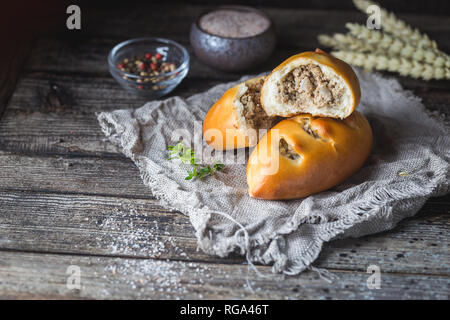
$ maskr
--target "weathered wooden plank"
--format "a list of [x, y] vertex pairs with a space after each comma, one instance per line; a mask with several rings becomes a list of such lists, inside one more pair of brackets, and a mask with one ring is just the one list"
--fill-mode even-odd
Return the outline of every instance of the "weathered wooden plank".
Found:
[[[67, 32], [61, 35], [57, 41], [46, 39], [40, 39], [38, 44], [34, 49], [26, 69], [33, 70], [40, 70], [86, 72], [98, 72], [107, 73], [106, 57], [109, 51], [116, 43], [130, 37], [130, 27], [126, 28], [127, 32], [126, 38], [123, 35], [123, 28], [119, 28], [120, 32], [111, 37], [110, 31], [118, 24], [123, 24], [134, 27], [145, 20], [145, 26], [138, 28], [141, 36], [146, 27], [152, 30], [149, 34], [157, 34], [161, 37], [169, 37], [186, 45], [191, 54], [191, 62], [192, 66], [190, 75], [200, 77], [218, 75], [223, 79], [232, 76], [231, 74], [214, 70], [199, 62], [193, 54], [188, 42], [188, 35], [190, 23], [199, 12], [203, 11], [205, 7], [182, 6], [180, 10], [170, 10], [171, 16], [168, 20], [165, 8], [158, 7], [148, 11], [149, 15], [144, 19], [136, 23], [137, 15], [141, 14], [141, 10], [133, 11], [127, 10], [128, 14], [123, 16], [116, 16], [116, 10], [109, 12], [108, 10], [93, 14], [92, 26], [88, 16], [92, 11], [88, 12], [83, 30], [85, 33], [83, 37]], [[280, 61], [298, 50], [291, 48], [275, 57], [258, 70], [265, 70], [270, 69]], [[312, 43], [306, 43], [302, 42], [301, 46], [304, 50], [313, 48], [317, 45], [314, 37]], [[103, 29], [104, 24], [111, 24], [111, 28]], [[95, 34], [91, 37], [84, 36], [91, 33]], [[174, 21], [169, 23], [166, 21]]]
[[[368, 273], [332, 271], [336, 279], [331, 283], [326, 282], [313, 272], [306, 272], [297, 277], [284, 278], [280, 275], [269, 275], [269, 267], [257, 267], [258, 271], [268, 276], [262, 278], [252, 271], [248, 272], [245, 265], [208, 264], [189, 262], [157, 261], [149, 259], [131, 259], [9, 252], [0, 252], [0, 298], [18, 297], [31, 298], [60, 298], [136, 299], [354, 299], [448, 299], [450, 281], [449, 277], [424, 275], [405, 275], [381, 273], [381, 289], [368, 289], [367, 285]], [[80, 273], [80, 289], [71, 289], [67, 287], [68, 278], [71, 273], [67, 271], [69, 266], [78, 266]], [[253, 292], [247, 287], [247, 278], [252, 288]]]
[[176, 257], [189, 260], [192, 255], [198, 259], [207, 256], [197, 251], [194, 233], [188, 219], [181, 214], [170, 212], [160, 207], [155, 199], [129, 199], [125, 198], [60, 194], [25, 193], [8, 191], [0, 193], [1, 204], [0, 213], [1, 218], [0, 231], [0, 246], [5, 249], [12, 249], [29, 250], [43, 252], [61, 252], [82, 254], [115, 255], [159, 258], [163, 259]]
[[[34, 72], [73, 73], [77, 75], [93, 75], [97, 76], [110, 77], [107, 61], [107, 57], [109, 52], [116, 44], [125, 39], [120, 39], [89, 37], [77, 39], [76, 43], [65, 37], [59, 37], [57, 38], [43, 38], [38, 40], [35, 46], [25, 69]], [[209, 67], [198, 59], [195, 55], [186, 37], [182, 37], [176, 40], [186, 47], [190, 55], [190, 70], [185, 82], [195, 79], [211, 79], [225, 81], [232, 81], [237, 79], [245, 73], [233, 73], [222, 71]], [[279, 46], [270, 58], [266, 62], [252, 70], [247, 70], [247, 74], [256, 74], [267, 71], [272, 69], [282, 61], [292, 55], [301, 51], [316, 49], [317, 45], [315, 39], [313, 43], [302, 43], [301, 47], [294, 47], [284, 48]]]
[[16, 82], [22, 69], [24, 63], [31, 48], [31, 40], [22, 36], [20, 39], [19, 36], [16, 37], [2, 33], [2, 40], [4, 44], [0, 54], [0, 70], [3, 70], [0, 74], [0, 118], [1, 118], [16, 85]]
[[[32, 75], [40, 75], [44, 80], [47, 73], [55, 73], [63, 75], [71, 72], [75, 76], [86, 76], [86, 81], [100, 81], [99, 77], [110, 78], [106, 59], [108, 52], [118, 40], [91, 38], [83, 38], [73, 43], [64, 38], [60, 39], [51, 39], [46, 38], [38, 40], [28, 63], [25, 67], [29, 72], [36, 72]], [[258, 68], [241, 73], [230, 73], [214, 69], [201, 62], [193, 53], [189, 44], [182, 42], [187, 48], [191, 55], [191, 66], [189, 74], [181, 86], [181, 90], [177, 90], [174, 94], [183, 94], [186, 87], [197, 84], [203, 80], [208, 81], [212, 80], [224, 82], [237, 80], [242, 74], [257, 74], [271, 70], [281, 62], [292, 55], [305, 50], [312, 50], [318, 46], [317, 42], [303, 43], [301, 47], [282, 48], [278, 47], [270, 58]], [[404, 87], [423, 97], [427, 100], [433, 99], [435, 95], [444, 102], [448, 100], [449, 81], [426, 81], [400, 76], [396, 74], [384, 72], [388, 76], [395, 76]]]
[[[18, 152], [44, 152], [66, 154], [88, 154], [93, 155], [117, 153], [116, 149], [110, 144], [105, 142], [105, 137], [101, 132], [94, 113], [99, 111], [138, 107], [144, 104], [145, 100], [128, 94], [117, 85], [113, 79], [107, 78], [99, 80], [95, 78], [87, 79], [82, 77], [62, 76], [43, 76], [39, 73], [38, 78], [26, 78], [21, 80], [19, 87], [10, 102], [5, 117], [0, 123], [0, 149]], [[209, 81], [191, 82], [186, 85], [182, 85], [174, 94], [189, 96], [195, 92], [204, 90], [218, 83], [218, 81]]]
[[[178, 5], [178, 10], [173, 10], [173, 6], [149, 5], [149, 9], [126, 10], [127, 15], [114, 8], [106, 8], [100, 12], [93, 10], [87, 11], [83, 37], [76, 34], [66, 32], [56, 39], [40, 39], [36, 46], [26, 67], [31, 70], [43, 70], [89, 72], [98, 72], [107, 73], [106, 57], [113, 45], [128, 38], [145, 34], [167, 37], [180, 42], [187, 47], [191, 54], [192, 60], [192, 68], [191, 75], [196, 76], [219, 76], [225, 79], [229, 74], [212, 69], [200, 63], [192, 53], [189, 43], [189, 33], [190, 25], [198, 14], [211, 6], [192, 6]], [[265, 70], [270, 69], [288, 56], [299, 51], [313, 49], [319, 45], [316, 38], [319, 33], [345, 32], [345, 22], [365, 22], [365, 15], [357, 11], [330, 11], [295, 9], [282, 9], [268, 8], [264, 10], [273, 18], [279, 34], [279, 44], [274, 58], [257, 70]], [[450, 28], [446, 17], [413, 14], [404, 16], [407, 21], [436, 37], [437, 42], [444, 51], [450, 49]]]
[[83, 157], [79, 158], [74, 157], [66, 158], [59, 156], [42, 157], [34, 156], [24, 156], [0, 152], [0, 188], [6, 190], [45, 190], [49, 192], [95, 194], [112, 195], [126, 197], [153, 198], [151, 192], [142, 182], [137, 168], [131, 160], [124, 158], [115, 159], [94, 157], [90, 158]]
[[[116, 148], [106, 142], [95, 117], [95, 112], [123, 108], [135, 108], [144, 104], [146, 100], [130, 95], [123, 90], [110, 78], [87, 77], [68, 75], [52, 75], [45, 73], [33, 73], [28, 75], [20, 81], [5, 113], [4, 117], [0, 121], [0, 150], [27, 153], [41, 153], [70, 155], [95, 155], [114, 156], [118, 155]], [[449, 94], [442, 83], [437, 82], [436, 86], [443, 86], [442, 88], [423, 89], [418, 83], [416, 87], [428, 108], [449, 115], [448, 104]], [[177, 88], [173, 94], [186, 97], [205, 90], [221, 82], [220, 80], [190, 79]]]
[[[143, 4], [133, 10], [120, 10], [116, 7], [104, 8], [100, 11], [91, 10], [85, 14], [84, 32], [94, 35], [109, 36], [122, 36], [126, 33], [127, 38], [145, 35], [174, 36], [182, 34], [188, 35], [191, 23], [200, 13], [209, 8], [213, 8], [216, 6], [193, 6], [177, 4], [175, 11], [173, 5], [155, 4]], [[345, 22], [357, 22], [364, 23], [367, 16], [357, 10], [342, 11], [336, 10], [316, 10], [285, 8], [262, 8], [274, 21], [280, 32], [281, 38], [292, 35], [291, 39], [301, 42], [302, 36], [307, 37], [311, 30], [325, 30], [332, 32], [343, 30]], [[419, 14], [399, 14], [401, 18], [431, 35], [444, 33], [449, 31], [447, 16]]]
[[0, 123], [0, 150], [25, 153], [37, 153], [69, 155], [92, 155], [113, 156], [117, 157], [121, 155], [113, 146], [105, 141], [105, 137], [101, 132], [93, 115], [87, 116], [73, 116], [69, 115], [61, 116], [56, 116], [53, 114], [46, 114], [39, 112], [35, 112], [25, 115], [24, 114], [16, 116], [7, 111], [5, 115], [5, 119]]
[[[170, 212], [160, 207], [155, 199], [120, 198], [103, 196], [11, 191], [0, 193], [0, 248], [4, 249], [40, 252], [54, 252], [76, 254], [121, 256], [132, 256], [136, 257], [230, 263], [239, 263], [244, 260], [236, 256], [224, 259], [209, 256], [197, 250], [196, 239], [188, 218], [177, 212]], [[377, 264], [387, 272], [405, 272], [412, 273], [427, 267], [423, 273], [434, 274], [450, 274], [450, 258], [448, 248], [449, 242], [447, 235], [450, 224], [448, 213], [449, 196], [436, 204], [430, 202], [423, 208], [424, 215], [403, 221], [397, 229], [378, 235], [374, 235], [354, 240], [335, 241], [327, 245], [317, 263], [318, 267], [348, 270], [364, 270], [369, 264]]]
[[[49, 76], [44, 77], [37, 81], [28, 79], [22, 79], [18, 88], [11, 99], [4, 119], [0, 121], [0, 129], [1, 133], [0, 144], [3, 150], [38, 152], [42, 150], [53, 150], [52, 153], [72, 153], [79, 154], [85, 150], [89, 155], [96, 152], [107, 153], [117, 153], [116, 149], [105, 141], [97, 122], [94, 113], [103, 109], [119, 107], [131, 108], [142, 105], [145, 101], [141, 99], [132, 97], [115, 84], [112, 79], [96, 82], [95, 80], [87, 81], [81, 78], [65, 77], [61, 78]], [[111, 101], [108, 97], [115, 97], [116, 102]], [[28, 135], [28, 139], [23, 138]]]
[[[403, 270], [418, 271], [425, 274], [429, 273], [430, 267], [438, 274], [450, 275], [450, 259], [448, 234], [450, 226], [450, 210], [448, 202], [450, 196], [430, 200], [415, 217], [402, 221], [394, 230], [355, 239], [336, 240], [329, 243], [324, 248], [315, 264], [324, 265], [328, 268], [341, 269], [340, 265], [344, 264], [346, 269], [363, 271], [370, 265], [378, 265], [383, 270], [394, 270], [398, 267]], [[438, 201], [436, 204], [430, 201]], [[444, 198], [444, 202], [439, 201]]]
[[[19, 116], [32, 111], [38, 111], [44, 113], [80, 115], [85, 114], [93, 115], [94, 112], [112, 110], [119, 108], [128, 108], [139, 107], [146, 102], [146, 99], [130, 94], [119, 86], [112, 77], [90, 77], [68, 74], [31, 73], [22, 78], [19, 82], [16, 90], [9, 104], [9, 110], [13, 110], [22, 111]], [[171, 95], [179, 95], [184, 97], [188, 97], [193, 94], [206, 90], [215, 85], [226, 81], [215, 79], [193, 79], [183, 82]], [[242, 76], [236, 74], [234, 79], [227, 81], [236, 80]]]
[[[106, 57], [109, 50], [117, 42], [124, 39], [123, 30], [127, 30], [127, 39], [136, 31], [140, 34], [148, 28], [148, 33], [170, 37], [185, 44], [191, 53], [191, 70], [185, 82], [180, 89], [182, 95], [188, 81], [194, 78], [205, 78], [225, 81], [238, 79], [239, 75], [214, 70], [200, 62], [193, 54], [188, 42], [188, 34], [189, 26], [194, 17], [209, 6], [180, 6], [180, 10], [169, 10], [164, 6], [149, 6], [150, 10], [127, 10], [127, 15], [119, 14], [117, 10], [107, 10], [100, 13], [89, 11], [84, 33], [95, 35], [79, 37], [75, 35], [66, 33], [57, 39], [40, 39], [34, 50], [26, 69], [33, 70], [59, 72], [74, 72], [93, 73], [97, 75], [108, 76]], [[277, 24], [280, 35], [279, 45], [274, 55], [266, 63], [249, 73], [257, 73], [271, 69], [287, 57], [299, 51], [314, 49], [318, 44], [316, 38], [317, 34], [325, 32], [334, 32], [343, 29], [345, 21], [362, 20], [364, 16], [356, 11], [352, 12], [338, 12], [328, 13], [323, 11], [307, 10], [293, 10], [268, 8], [267, 10]], [[418, 15], [407, 15], [407, 20], [421, 27], [426, 31], [436, 32], [441, 38], [439, 43], [443, 49], [450, 48], [450, 29], [445, 21], [445, 17], [441, 17]], [[426, 82], [416, 80], [413, 84], [414, 88], [436, 87], [448, 90], [448, 82]], [[90, 23], [89, 12], [94, 17]], [[326, 21], [326, 23], [316, 23], [319, 21]], [[407, 84], [411, 81], [405, 78]], [[181, 93], [178, 89], [176, 94]]]
[[[97, 155], [102, 154], [107, 156], [118, 151], [111, 145], [106, 142], [95, 116], [95, 112], [123, 108], [133, 108], [141, 106], [145, 103], [144, 99], [132, 96], [120, 88], [112, 79], [106, 78], [98, 81], [81, 77], [63, 76], [49, 76], [42, 78], [26, 78], [22, 80], [11, 100], [4, 119], [0, 120], [0, 149], [17, 152], [43, 152], [78, 155], [83, 154]], [[213, 81], [191, 82], [181, 86], [174, 94], [185, 96], [204, 90], [218, 83], [218, 81]]]

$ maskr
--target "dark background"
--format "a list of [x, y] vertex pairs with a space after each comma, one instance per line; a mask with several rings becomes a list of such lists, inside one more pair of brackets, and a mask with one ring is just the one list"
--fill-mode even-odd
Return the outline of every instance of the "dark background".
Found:
[[[61, 0], [23, 1], [17, 0], [3, 3], [0, 12], [0, 36], [2, 40], [2, 50], [0, 50], [0, 71], [4, 74], [15, 74], [20, 68], [20, 59], [14, 59], [23, 46], [29, 47], [35, 37], [50, 34], [58, 34], [75, 45], [81, 37], [87, 33], [95, 32], [96, 25], [95, 20], [109, 10], [118, 11], [127, 14], [127, 10], [131, 11], [141, 4], [144, 11], [162, 5], [169, 10], [179, 10], [178, 4], [207, 5], [215, 6], [226, 4], [236, 4], [247, 5], [262, 8], [268, 7], [277, 8], [303, 8], [307, 10], [322, 10], [354, 12], [359, 12], [354, 6], [352, 0], [297, 0], [293, 1], [285, 0], [246, 0], [242, 1], [230, 0], [215, 0], [207, 1], [203, 0], [183, 1], [162, 0], [154, 1], [132, 1], [128, 0], [116, 1], [74, 0]], [[427, 16], [426, 22], [434, 15], [447, 16], [450, 25], [450, 0], [414, 0], [410, 1], [400, 0], [381, 0], [377, 2], [384, 8], [397, 14], [408, 22], [407, 14], [422, 14]], [[69, 31], [65, 28], [67, 18], [66, 9], [69, 4], [76, 4], [80, 6], [82, 15], [82, 29], [75, 32]], [[4, 104], [7, 98], [4, 88], [13, 86], [15, 82], [5, 75], [0, 82], [0, 105]], [[360, 13], [354, 22], [364, 23], [365, 15]], [[346, 30], [343, 25], [334, 25], [335, 32], [342, 32]], [[442, 42], [439, 34], [428, 34], [439, 43]], [[330, 21], [323, 21], [323, 24], [334, 23]], [[149, 26], [153, 23], [149, 20]], [[186, 30], [186, 35], [190, 31]]]
[[[67, 16], [66, 11], [67, 5], [76, 4], [80, 6], [82, 13], [82, 19], [90, 14], [95, 19], [96, 13], [101, 13], [102, 9], [109, 9], [113, 7], [126, 12], [128, 8], [138, 6], [140, 3], [162, 5], [172, 4], [173, 10], [177, 10], [177, 4], [207, 5], [238, 4], [259, 7], [302, 8], [306, 10], [328, 10], [357, 11], [351, 0], [265, 0], [245, 0], [241, 1], [231, 0], [212, 0], [174, 1], [170, 0], [148, 1], [136, 1], [124, 0], [120, 1], [70, 0], [53, 0], [33, 1], [10, 1], [2, 4], [2, 10], [0, 10], [0, 34], [5, 44], [21, 41], [25, 41], [31, 37], [44, 32], [57, 32], [66, 31], [60, 26], [64, 26]], [[382, 0], [377, 2], [383, 7], [398, 14], [405, 13], [420, 13], [430, 15], [448, 15], [450, 25], [450, 0], [414, 0], [410, 1], [400, 0]], [[82, 20], [84, 29], [80, 32], [85, 32], [86, 20]]]
[[[288, 8], [322, 9], [339, 10], [354, 10], [355, 8], [351, 0], [298, 0], [294, 1], [284, 0], [268, 0], [264, 1], [260, 0], [250, 0], [238, 1], [226, 0], [222, 1], [218, 0], [207, 1], [203, 0], [196, 0], [192, 1], [186, 1], [193, 4], [243, 4], [253, 6], [264, 6]], [[449, 15], [450, 1], [448, 0], [431, 0], [427, 1], [421, 0], [414, 0], [410, 1], [406, 0], [381, 0], [377, 1], [381, 6], [389, 9], [390, 10], [408, 13], [412, 13], [445, 14]]]
[[[119, 7], [126, 11], [127, 7], [139, 5], [140, 2], [159, 4], [173, 4], [173, 10], [177, 10], [177, 4], [206, 5], [237, 4], [261, 7], [297, 8], [329, 10], [356, 10], [351, 0], [248, 0], [212, 0], [174, 1], [170, 0], [158, 1], [133, 1], [127, 0], [119, 1], [55, 0], [45, 0], [41, 1], [11, 1], [2, 4], [2, 8], [0, 15], [2, 18], [0, 23], [4, 26], [8, 33], [13, 34], [21, 30], [36, 31], [38, 27], [41, 28], [50, 26], [54, 23], [65, 21], [65, 10], [69, 4], [78, 4], [84, 10], [102, 10], [100, 9], [114, 6]], [[398, 13], [417, 13], [441, 15], [448, 15], [450, 24], [450, 0], [430, 0], [426, 1], [420, 0], [381, 0], [377, 2], [383, 7], [391, 11]]]

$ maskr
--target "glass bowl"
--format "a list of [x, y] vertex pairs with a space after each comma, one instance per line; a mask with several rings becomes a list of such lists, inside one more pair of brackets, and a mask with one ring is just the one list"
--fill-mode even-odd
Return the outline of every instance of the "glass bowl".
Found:
[[[171, 92], [182, 80], [188, 74], [190, 57], [186, 49], [175, 41], [161, 38], [137, 38], [122, 42], [115, 46], [110, 52], [108, 56], [108, 62], [110, 73], [119, 84], [126, 90], [131, 93], [148, 98], [156, 99]], [[175, 64], [175, 70], [157, 75], [149, 76], [142, 76], [119, 69], [118, 65], [126, 58], [144, 57], [145, 53], [158, 54], [162, 55], [161, 62], [171, 62]]]

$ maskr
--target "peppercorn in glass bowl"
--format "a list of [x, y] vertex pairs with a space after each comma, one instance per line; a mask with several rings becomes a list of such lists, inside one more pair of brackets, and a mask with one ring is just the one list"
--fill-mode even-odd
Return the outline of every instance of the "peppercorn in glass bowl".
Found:
[[108, 63], [110, 72], [119, 84], [126, 90], [131, 93], [148, 98], [155, 99], [165, 95], [172, 91], [182, 80], [187, 75], [189, 68], [189, 55], [186, 49], [178, 43], [167, 39], [157, 38], [138, 38], [122, 42], [115, 46], [110, 52], [108, 56]]

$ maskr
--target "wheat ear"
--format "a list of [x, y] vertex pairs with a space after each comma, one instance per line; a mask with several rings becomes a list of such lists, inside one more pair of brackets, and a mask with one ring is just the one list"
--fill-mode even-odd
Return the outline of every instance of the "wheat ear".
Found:
[[410, 44], [388, 34], [378, 31], [369, 29], [362, 25], [354, 23], [347, 23], [346, 27], [350, 30], [350, 34], [359, 39], [365, 41], [379, 49], [385, 50], [392, 54], [401, 56], [405, 58], [427, 63], [439, 67], [445, 67], [450, 68], [450, 56], [436, 49], [430, 49], [416, 48]]
[[351, 35], [347, 34], [341, 34], [337, 33], [332, 36], [322, 34], [318, 36], [318, 40], [321, 45], [335, 49], [340, 50], [362, 52], [369, 52], [377, 49], [372, 45]]
[[353, 65], [364, 68], [364, 69], [369, 71], [374, 70], [380, 70], [393, 72], [397, 72], [404, 76], [410, 76], [414, 78], [422, 78], [426, 80], [435, 79], [450, 79], [450, 70], [443, 68], [400, 57], [394, 57], [383, 55], [361, 53], [357, 53], [348, 51], [333, 51], [331, 54]]
[[381, 20], [381, 26], [383, 30], [397, 37], [404, 39], [408, 39], [415, 44], [420, 47], [425, 48], [430, 48], [437, 49], [437, 45], [435, 41], [431, 40], [427, 35], [420, 32], [417, 28], [415, 29], [400, 19], [394, 14], [381, 7], [379, 4], [372, 1], [366, 0], [353, 0], [354, 5], [361, 11], [367, 14], [367, 8], [372, 5], [376, 5], [380, 8]]

